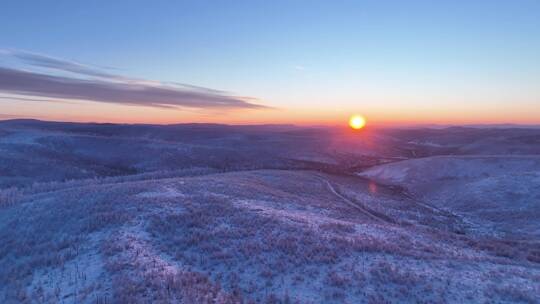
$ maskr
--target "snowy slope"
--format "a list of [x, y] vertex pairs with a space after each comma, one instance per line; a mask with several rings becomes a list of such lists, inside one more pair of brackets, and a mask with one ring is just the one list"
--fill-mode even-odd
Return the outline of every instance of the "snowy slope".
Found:
[[540, 156], [439, 156], [433, 157], [407, 160], [383, 165], [371, 168], [358, 175], [387, 184], [403, 186], [416, 196], [426, 202], [458, 213], [467, 217], [470, 221], [479, 222], [489, 226], [491, 231], [495, 233], [518, 233], [540, 235], [540, 171]]
[[535, 261], [535, 248], [523, 243], [510, 244], [455, 233], [438, 225], [446, 215], [417, 205], [381, 185], [375, 185], [352, 177], [336, 177], [315, 172], [269, 171], [265, 170], [156, 180], [95, 184], [50, 191], [28, 191], [15, 203], [0, 209], [0, 301], [4, 303], [223, 303], [258, 302], [340, 303], [385, 302], [406, 303], [423, 301], [473, 303], [491, 300], [498, 302], [532, 302], [538, 301], [540, 268]]
[[472, 128], [366, 130], [359, 133], [336, 129], [283, 126], [232, 126], [207, 124], [157, 125], [81, 124], [24, 120], [0, 121], [0, 303], [440, 303], [540, 303], [540, 255], [540, 159], [540, 130]]

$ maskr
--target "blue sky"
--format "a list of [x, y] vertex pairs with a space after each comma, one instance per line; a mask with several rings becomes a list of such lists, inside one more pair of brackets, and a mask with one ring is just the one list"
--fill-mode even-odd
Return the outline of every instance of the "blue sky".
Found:
[[[115, 75], [162, 82], [175, 82], [224, 91], [227, 96], [252, 97], [248, 103], [266, 106], [252, 110], [222, 109], [152, 109], [156, 122], [194, 121], [239, 122], [292, 122], [327, 123], [339, 121], [353, 113], [362, 113], [375, 122], [507, 122], [540, 123], [540, 10], [540, 1], [513, 1], [188, 1], [4, 1], [0, 15], [0, 46], [5, 52], [0, 58], [0, 66], [34, 72], [36, 67], [7, 55], [5, 50], [31, 53], [77, 63]], [[118, 117], [110, 117], [110, 105], [103, 101], [89, 105], [82, 100], [62, 106], [57, 103], [11, 100], [5, 96], [0, 102], [0, 114], [27, 116], [49, 115], [51, 119], [86, 120], [78, 112], [92, 112], [91, 120], [133, 121], [152, 121], [140, 118], [141, 105], [111, 105], [129, 113]], [[13, 96], [13, 90], [3, 93]]]

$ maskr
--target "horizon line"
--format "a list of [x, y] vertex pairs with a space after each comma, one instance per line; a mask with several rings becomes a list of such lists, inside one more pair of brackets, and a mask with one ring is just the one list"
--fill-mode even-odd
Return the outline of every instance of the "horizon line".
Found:
[[[105, 125], [136, 125], [159, 126], [190, 125], [206, 125], [229, 126], [283, 126], [303, 128], [315, 127], [324, 128], [345, 128], [346, 124], [326, 124], [322, 123], [306, 124], [284, 123], [252, 123], [229, 123], [201, 121], [195, 122], [160, 123], [158, 122], [153, 123], [139, 122], [117, 122], [95, 121], [89, 120], [85, 121], [67, 120], [60, 120], [26, 117], [0, 117], [0, 122], [30, 121], [50, 123], [92, 124]], [[369, 123], [370, 128], [445, 128], [458, 127], [481, 128], [540, 128], [540, 124], [512, 123], [507, 123], [424, 123]]]

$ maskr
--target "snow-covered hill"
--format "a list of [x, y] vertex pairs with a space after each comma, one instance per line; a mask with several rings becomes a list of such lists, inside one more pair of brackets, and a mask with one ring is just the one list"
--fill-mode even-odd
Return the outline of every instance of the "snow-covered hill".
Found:
[[490, 240], [477, 239], [453, 232], [454, 220], [449, 215], [425, 208], [384, 187], [349, 177], [337, 177], [313, 172], [254, 171], [123, 183], [93, 184], [48, 192], [27, 192], [15, 203], [0, 210], [0, 240], [3, 244], [0, 256], [0, 298], [3, 303], [150, 303], [208, 303], [273, 302], [328, 303], [388, 301], [393, 302], [420, 302], [424, 301], [473, 303], [487, 301], [537, 301], [540, 270], [533, 258], [535, 248], [519, 243], [514, 245]]
[[304, 128], [291, 126], [143, 125], [82, 124], [19, 120], [0, 122], [0, 303], [394, 303], [540, 303], [540, 159], [537, 152], [540, 130], [451, 128], [447, 129], [387, 129], [353, 133], [325, 128]]
[[403, 186], [420, 199], [430, 204], [456, 212], [465, 217], [472, 222], [483, 222], [482, 227], [486, 233], [518, 233], [540, 236], [540, 177], [540, 156], [438, 156], [434, 157], [406, 160], [374, 167], [360, 173], [359, 175], [382, 183]]

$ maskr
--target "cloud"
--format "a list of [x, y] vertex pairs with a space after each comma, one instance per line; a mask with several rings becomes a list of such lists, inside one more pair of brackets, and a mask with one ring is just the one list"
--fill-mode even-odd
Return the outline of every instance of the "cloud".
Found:
[[60, 59], [35, 53], [17, 50], [7, 50], [2, 53], [4, 53], [20, 60], [30, 65], [57, 70], [95, 77], [115, 79], [121, 79], [124, 77], [104, 72], [96, 68], [76, 62]]
[[224, 91], [171, 82], [167, 83], [149, 80], [130, 78], [105, 72], [96, 67], [26, 51], [0, 49], [0, 54], [12, 57], [32, 67], [39, 67], [51, 70], [72, 73], [73, 77], [36, 72], [31, 69], [19, 69], [0, 66], [0, 92], [19, 95], [31, 96], [34, 100], [39, 101], [38, 97], [73, 100], [81, 100], [110, 103], [167, 108], [185, 107], [201, 109], [210, 108], [232, 109], [237, 108], [268, 108], [261, 105], [256, 104], [257, 99], [246, 97], [234, 96]]
[[213, 90], [204, 88], [171, 86], [148, 83], [137, 83], [110, 81], [102, 79], [83, 79], [49, 75], [9, 68], [0, 67], [0, 92], [37, 97], [92, 101], [99, 102], [167, 108], [183, 107], [196, 108], [221, 108], [225, 109], [242, 108], [267, 108], [253, 103], [248, 98], [232, 96]]
[[49, 99], [30, 97], [7, 96], [0, 96], [0, 102], [1, 100], [14, 101], [20, 101], [39, 102], [49, 102], [68, 103], [72, 103], [69, 101], [61, 100]]

